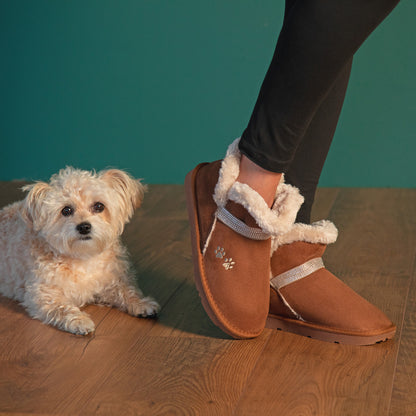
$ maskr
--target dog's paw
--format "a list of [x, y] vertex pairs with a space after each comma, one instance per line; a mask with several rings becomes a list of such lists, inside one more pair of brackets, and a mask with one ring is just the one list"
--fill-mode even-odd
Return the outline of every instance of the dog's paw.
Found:
[[137, 302], [128, 306], [128, 310], [129, 314], [137, 317], [148, 318], [156, 318], [160, 307], [158, 303], [150, 297], [146, 297], [138, 300]]
[[81, 313], [74, 316], [66, 318], [63, 327], [67, 331], [77, 335], [86, 335], [91, 333], [95, 331], [95, 325], [89, 316], [85, 313]]

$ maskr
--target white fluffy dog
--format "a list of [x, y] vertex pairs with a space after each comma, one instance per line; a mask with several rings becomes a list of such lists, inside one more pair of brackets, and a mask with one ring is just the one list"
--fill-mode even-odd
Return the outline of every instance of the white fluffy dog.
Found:
[[126, 250], [121, 244], [120, 237], [126, 224], [142, 201], [145, 188], [141, 183], [122, 171], [113, 169], [95, 173], [67, 167], [51, 178], [49, 183], [39, 182], [22, 188], [29, 193], [24, 200], [10, 205], [0, 211], [0, 293], [21, 303], [32, 317], [71, 333], [84, 335], [95, 331], [93, 320], [79, 308], [88, 303], [98, 303], [116, 307], [134, 316], [145, 317], [155, 317], [159, 307], [153, 299], [144, 297], [136, 285]]

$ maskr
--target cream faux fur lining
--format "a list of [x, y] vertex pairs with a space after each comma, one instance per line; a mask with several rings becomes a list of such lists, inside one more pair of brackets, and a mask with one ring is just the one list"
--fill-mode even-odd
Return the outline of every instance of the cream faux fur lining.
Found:
[[283, 183], [283, 178], [277, 189], [275, 202], [271, 210], [262, 197], [254, 190], [246, 184], [236, 182], [239, 172], [241, 154], [238, 148], [239, 137], [229, 147], [225, 157], [222, 162], [218, 181], [216, 185], [213, 197], [216, 204], [220, 207], [224, 207], [229, 199], [244, 206], [264, 232], [274, 235], [280, 235], [288, 232], [294, 223], [297, 213], [304, 199], [300, 194], [298, 189], [290, 185]]
[[302, 241], [310, 243], [330, 244], [335, 242], [338, 235], [338, 231], [335, 225], [331, 221], [325, 220], [320, 221], [309, 224], [295, 223], [292, 227], [286, 234], [272, 237], [271, 253], [273, 254], [278, 247], [285, 244], [289, 244], [298, 241]]
[[278, 194], [272, 209], [270, 209], [262, 197], [255, 191], [247, 185], [236, 181], [232, 186], [228, 193], [228, 199], [240, 204], [248, 211], [262, 230], [267, 233], [273, 235], [280, 235], [288, 232], [292, 226], [296, 218], [297, 213], [303, 201], [303, 197], [299, 193], [298, 189], [286, 184], [280, 184], [278, 188]]
[[225, 158], [223, 159], [219, 173], [219, 177], [214, 192], [213, 198], [217, 205], [218, 206], [224, 207], [228, 199], [228, 192], [236, 180], [239, 174], [239, 169], [241, 154], [238, 149], [238, 145], [240, 139], [238, 138], [231, 143], [227, 150]]

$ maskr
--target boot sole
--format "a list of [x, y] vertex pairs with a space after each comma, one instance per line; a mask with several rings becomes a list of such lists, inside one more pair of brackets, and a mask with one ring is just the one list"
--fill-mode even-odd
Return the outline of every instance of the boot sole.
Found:
[[190, 226], [191, 241], [195, 283], [203, 306], [207, 314], [213, 323], [224, 332], [236, 339], [244, 339], [256, 337], [262, 333], [243, 333], [231, 327], [231, 324], [227, 324], [219, 311], [218, 312], [214, 311], [208, 299], [203, 283], [206, 279], [204, 274], [203, 257], [199, 248], [200, 246], [200, 233], [198, 225], [198, 215], [197, 202], [195, 196], [195, 185], [196, 175], [201, 167], [206, 164], [201, 164], [187, 174], [185, 180], [185, 186], [187, 209]]
[[266, 323], [266, 328], [285, 331], [288, 332], [314, 339], [333, 343], [351, 345], [371, 345], [383, 342], [394, 337], [396, 330], [396, 326], [377, 334], [369, 334], [369, 335], [357, 333], [343, 333], [327, 328], [301, 321], [269, 314]]

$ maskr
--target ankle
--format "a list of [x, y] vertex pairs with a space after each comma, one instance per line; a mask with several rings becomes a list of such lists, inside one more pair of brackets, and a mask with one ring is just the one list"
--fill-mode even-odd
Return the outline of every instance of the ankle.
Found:
[[242, 155], [240, 165], [240, 172], [237, 181], [248, 185], [262, 196], [270, 208], [273, 205], [275, 197], [276, 190], [282, 176], [282, 173], [277, 173], [265, 170], [250, 160], [246, 156]]

